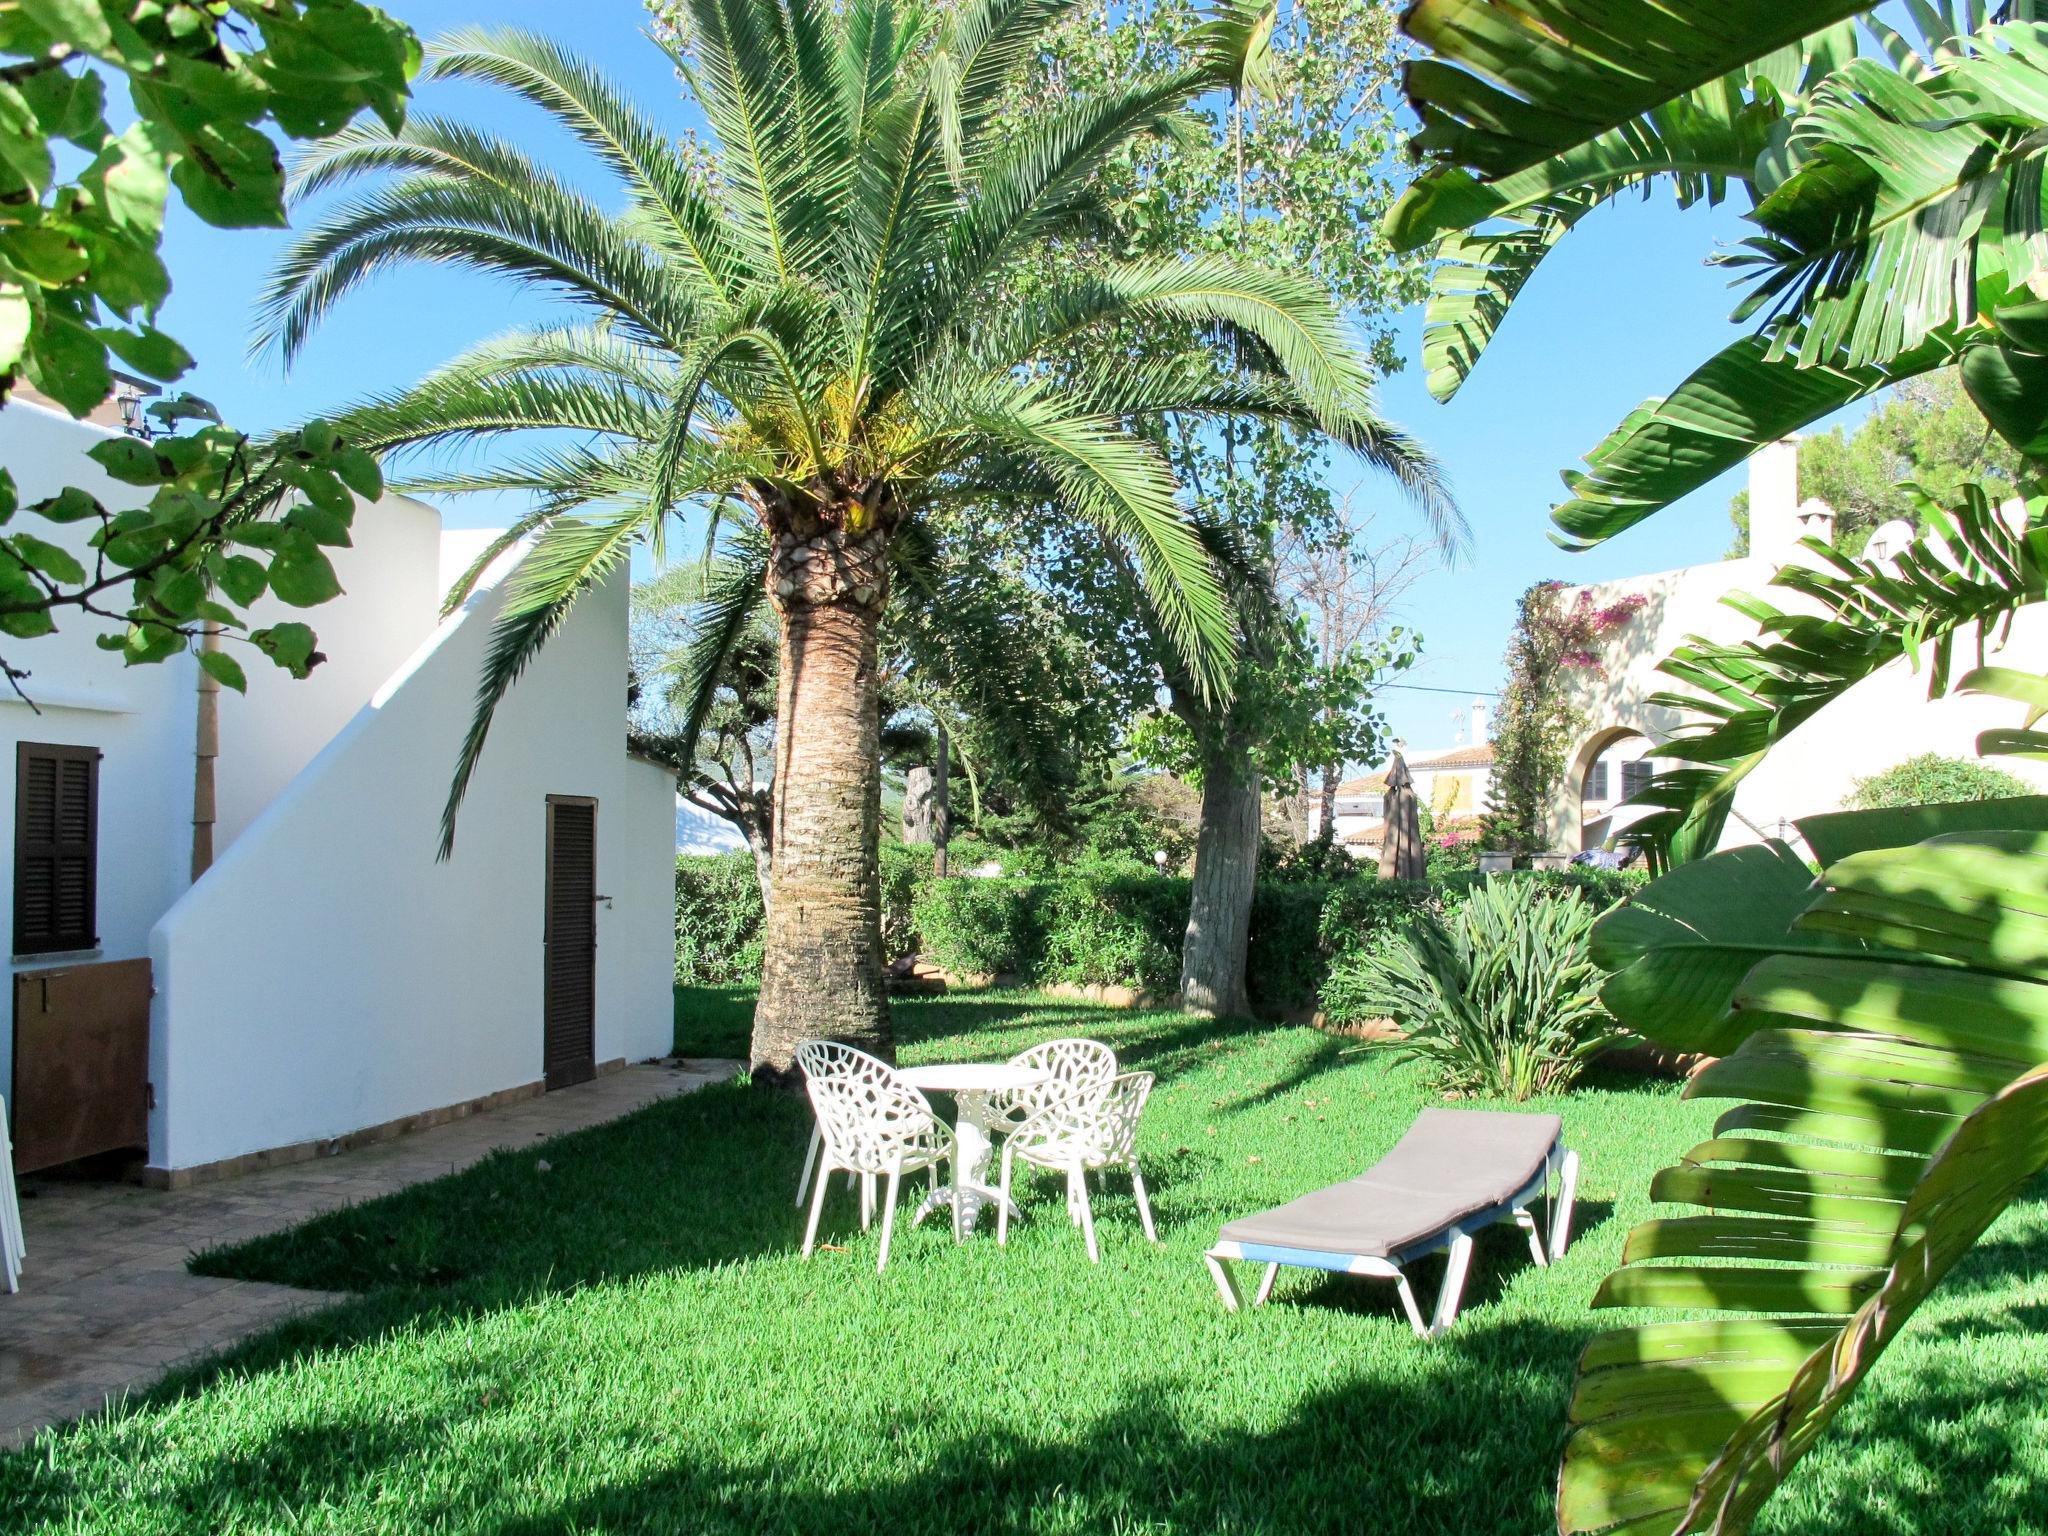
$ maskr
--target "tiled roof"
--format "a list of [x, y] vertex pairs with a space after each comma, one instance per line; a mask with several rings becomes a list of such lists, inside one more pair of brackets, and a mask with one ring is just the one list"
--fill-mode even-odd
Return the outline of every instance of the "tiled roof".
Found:
[[1410, 766], [1417, 769], [1442, 770], [1469, 767], [1492, 766], [1496, 759], [1491, 742], [1456, 748], [1449, 752], [1430, 758], [1413, 762]]
[[[1407, 759], [1411, 770], [1431, 772], [1491, 766], [1497, 761], [1491, 743], [1458, 747], [1428, 756], [1414, 756]], [[1338, 794], [1348, 796], [1377, 794], [1386, 790], [1387, 772], [1383, 771], [1346, 781], [1339, 785]]]

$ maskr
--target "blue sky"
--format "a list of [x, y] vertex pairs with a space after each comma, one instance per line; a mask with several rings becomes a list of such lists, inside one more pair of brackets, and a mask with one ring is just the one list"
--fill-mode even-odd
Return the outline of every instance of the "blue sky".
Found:
[[[1732, 475], [1591, 554], [1569, 555], [1548, 543], [1546, 511], [1561, 494], [1558, 477], [1644, 397], [1663, 393], [1737, 332], [1726, 322], [1733, 300], [1724, 275], [1703, 263], [1716, 244], [1740, 239], [1744, 226], [1731, 208], [1679, 211], [1666, 196], [1604, 210], [1586, 221], [1543, 266], [1469, 383], [1449, 406], [1428, 397], [1415, 364], [1384, 383], [1382, 410], [1424, 439], [1446, 466], [1474, 531], [1474, 551], [1455, 569], [1431, 573], [1408, 596], [1404, 618], [1425, 637], [1425, 658], [1405, 681], [1458, 691], [1494, 689], [1517, 595], [1534, 580], [1600, 580], [1718, 558], [1727, 543], [1726, 499], [1741, 481]], [[341, 402], [363, 389], [407, 383], [469, 342], [546, 313], [539, 301], [464, 274], [405, 271], [383, 277], [335, 312], [287, 377], [274, 359], [244, 356], [256, 299], [288, 236], [281, 231], [213, 231], [176, 209], [165, 250], [176, 284], [164, 325], [201, 359], [185, 386], [215, 402], [229, 420], [253, 430], [279, 425]], [[426, 36], [479, 19], [560, 33], [573, 13], [572, 41], [654, 112], [671, 102], [674, 125], [689, 127], [667, 59], [641, 36], [646, 14], [629, 0], [566, 7], [532, 0], [398, 0], [390, 7]], [[519, 132], [528, 151], [569, 170], [586, 163], [537, 117], [485, 90], [433, 86], [416, 109], [453, 113]], [[1447, 742], [1463, 696], [1397, 689], [1383, 696], [1396, 731], [1418, 747]], [[512, 516], [507, 506], [467, 498], [445, 508], [451, 524], [500, 526]], [[1389, 531], [1407, 523], [1399, 497], [1367, 483], [1359, 494]], [[1405, 355], [1419, 359], [1420, 311], [1405, 318]], [[1338, 485], [1355, 477], [1339, 465]]]

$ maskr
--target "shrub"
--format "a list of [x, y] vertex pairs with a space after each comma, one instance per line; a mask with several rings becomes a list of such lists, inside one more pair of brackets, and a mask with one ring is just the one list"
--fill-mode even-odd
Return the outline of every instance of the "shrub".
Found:
[[743, 850], [727, 854], [678, 856], [676, 863], [676, 981], [681, 984], [718, 985], [750, 983], [758, 979], [762, 955], [763, 907], [751, 852]]
[[1191, 900], [1189, 881], [1156, 875], [1128, 874], [1097, 878], [1083, 876], [1040, 884], [1038, 921], [1043, 936], [1034, 979], [1050, 983], [1120, 985], [1155, 993], [1169, 993], [1178, 986], [1181, 941]]
[[1842, 802], [1846, 809], [1876, 809], [2010, 798], [2035, 794], [2033, 786], [2010, 773], [1973, 760], [1929, 753], [1910, 758], [1876, 775], [1854, 781], [1853, 792]]
[[929, 882], [916, 898], [912, 917], [925, 952], [946, 969], [957, 974], [1028, 974], [1035, 968], [1040, 942], [1036, 919], [1036, 890], [1033, 882], [997, 878], [951, 877]]
[[1321, 940], [1323, 913], [1348, 883], [1326, 881], [1293, 883], [1263, 882], [1254, 890], [1247, 961], [1247, 985], [1253, 1012], [1265, 1017], [1282, 1017], [1314, 1008], [1328, 962]]
[[881, 926], [885, 957], [892, 959], [919, 949], [914, 912], [918, 893], [933, 880], [934, 849], [929, 845], [885, 842], [880, 849]]
[[1401, 939], [1366, 951], [1357, 1005], [1398, 1022], [1407, 1031], [1402, 1050], [1427, 1064], [1435, 1084], [1445, 1092], [1520, 1099], [1567, 1088], [1591, 1054], [1611, 1041], [1614, 1031], [1595, 994], [1602, 975], [1590, 956], [1589, 937], [1598, 909], [1587, 899], [1560, 900], [1536, 881], [1508, 875], [1486, 880], [1445, 918], [1420, 913]]

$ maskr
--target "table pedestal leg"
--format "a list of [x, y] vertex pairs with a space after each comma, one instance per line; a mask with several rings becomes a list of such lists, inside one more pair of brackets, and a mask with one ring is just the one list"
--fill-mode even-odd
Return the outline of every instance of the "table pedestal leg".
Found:
[[[962, 1228], [971, 1231], [983, 1209], [993, 1206], [1001, 1199], [1000, 1192], [987, 1181], [993, 1158], [993, 1145], [986, 1093], [961, 1091], [957, 1094], [958, 1118], [955, 1128], [956, 1160], [953, 1169], [955, 1183], [941, 1187], [926, 1198], [913, 1217], [913, 1225], [934, 1212], [948, 1208], [956, 1199], [962, 1201]], [[1013, 1218], [1021, 1215], [1014, 1201], [1009, 1207]]]

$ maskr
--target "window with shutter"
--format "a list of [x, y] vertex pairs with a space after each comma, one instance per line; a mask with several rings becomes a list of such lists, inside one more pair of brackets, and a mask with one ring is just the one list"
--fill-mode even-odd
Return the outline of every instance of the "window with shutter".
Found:
[[1623, 763], [1621, 777], [1622, 796], [1626, 799], [1633, 799], [1650, 783], [1655, 771], [1654, 766], [1648, 758]]
[[1602, 801], [1608, 799], [1609, 764], [1603, 759], [1592, 764], [1588, 769], [1582, 792], [1583, 800]]
[[34, 955], [96, 948], [97, 783], [100, 752], [93, 748], [23, 742], [18, 744], [14, 880], [14, 953]]

